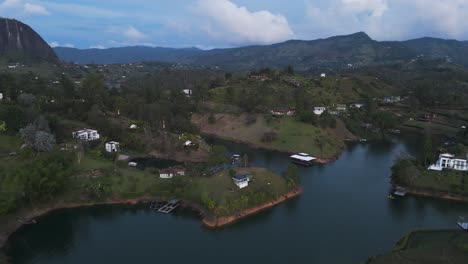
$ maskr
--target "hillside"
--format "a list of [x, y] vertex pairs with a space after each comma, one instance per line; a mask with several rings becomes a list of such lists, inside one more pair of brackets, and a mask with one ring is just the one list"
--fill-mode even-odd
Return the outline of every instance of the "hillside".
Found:
[[159, 48], [139, 47], [125, 47], [121, 48], [81, 50], [69, 48], [59, 48], [55, 49], [60, 58], [65, 61], [85, 64], [94, 63], [101, 64], [137, 62], [142, 61], [158, 61], [215, 67], [219, 67], [225, 70], [238, 70], [243, 71], [266, 67], [275, 68], [282, 68], [292, 64], [296, 70], [303, 71], [314, 69], [326, 69], [339, 70], [367, 66], [379, 65], [412, 60], [419, 55], [423, 55], [433, 59], [438, 58], [444, 58], [456, 63], [468, 66], [468, 60], [465, 55], [468, 51], [468, 42], [430, 38], [424, 38], [399, 42], [400, 41], [385, 41], [381, 42], [373, 40], [364, 32], [308, 41], [298, 40], [292, 40], [276, 44], [264, 46], [250, 46], [237, 48], [208, 50]]
[[12, 19], [0, 18], [0, 56], [8, 60], [27, 59], [38, 60], [57, 61], [58, 59], [54, 51], [32, 28], [25, 24], [16, 20]]

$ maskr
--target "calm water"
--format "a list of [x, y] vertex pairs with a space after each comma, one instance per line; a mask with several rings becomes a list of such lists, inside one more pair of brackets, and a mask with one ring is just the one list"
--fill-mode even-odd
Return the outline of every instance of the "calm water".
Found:
[[[459, 215], [468, 213], [468, 204], [423, 198], [408, 197], [404, 199], [388, 200], [390, 167], [394, 159], [404, 151], [415, 154], [418, 147], [416, 137], [369, 144], [356, 144], [349, 147], [337, 162], [331, 164], [301, 169], [301, 176], [304, 193], [301, 197], [223, 229], [214, 231], [203, 228], [198, 218], [190, 212], [180, 211], [171, 215], [162, 215], [149, 211], [146, 207], [110, 206], [57, 211], [40, 220], [38, 224], [21, 229], [13, 238], [8, 252], [14, 263], [228, 263], [344, 263], [362, 263], [367, 257], [388, 251], [405, 232], [417, 228], [456, 228], [455, 221]], [[266, 167], [279, 173], [285, 170], [288, 165], [288, 155], [251, 150], [241, 145], [225, 143], [231, 153], [248, 153], [249, 159], [254, 165]]]

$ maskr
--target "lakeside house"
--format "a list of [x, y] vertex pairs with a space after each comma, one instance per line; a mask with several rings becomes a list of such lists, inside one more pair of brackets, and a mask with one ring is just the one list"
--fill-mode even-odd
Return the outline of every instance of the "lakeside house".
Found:
[[107, 152], [111, 153], [118, 152], [120, 147], [120, 146], [119, 142], [111, 141], [112, 142], [108, 142], [105, 144], [105, 148]]
[[185, 176], [185, 168], [181, 167], [170, 167], [172, 168], [162, 169], [160, 171], [160, 178], [165, 179], [171, 179], [175, 176]]
[[326, 111], [326, 107], [314, 107], [313, 113], [317, 115], [321, 115], [322, 114]]
[[92, 141], [99, 140], [100, 138], [100, 136], [97, 130], [95, 130], [84, 128], [86, 129], [76, 131], [72, 133], [73, 138], [80, 140], [87, 141]]
[[444, 153], [439, 155], [439, 158], [435, 164], [429, 166], [427, 170], [441, 171], [444, 169], [451, 169], [459, 171], [468, 171], [467, 159], [456, 158], [456, 156], [452, 154], [448, 153]]
[[234, 177], [232, 177], [233, 181], [238, 187], [240, 189], [242, 189], [248, 187], [249, 182], [251, 179], [250, 175], [237, 175]]
[[350, 108], [356, 109], [360, 109], [364, 107], [366, 105], [358, 103], [352, 103], [354, 104], [350, 104]]
[[275, 108], [270, 111], [270, 112], [272, 116], [277, 117], [290, 116], [294, 116], [296, 113], [295, 109], [287, 109], [279, 108]]

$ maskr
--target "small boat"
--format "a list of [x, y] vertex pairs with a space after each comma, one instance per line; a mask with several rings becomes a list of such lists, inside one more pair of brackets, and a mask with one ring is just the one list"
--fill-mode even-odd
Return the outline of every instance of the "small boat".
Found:
[[367, 142], [367, 139], [363, 138], [359, 139], [360, 142]]
[[387, 198], [392, 199], [392, 200], [396, 198], [392, 195], [388, 195]]

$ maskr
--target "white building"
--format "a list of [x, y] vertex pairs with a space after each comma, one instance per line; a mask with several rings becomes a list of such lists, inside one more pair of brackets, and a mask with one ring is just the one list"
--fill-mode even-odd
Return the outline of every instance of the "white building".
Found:
[[366, 105], [358, 103], [354, 103], [350, 105], [350, 107], [356, 109], [360, 109], [364, 107]]
[[232, 178], [235, 184], [241, 189], [248, 187], [248, 186], [250, 179], [248, 175], [236, 175], [236, 176]]
[[323, 114], [326, 110], [326, 107], [314, 107], [314, 114], [319, 115]]
[[428, 169], [429, 170], [441, 171], [444, 169], [451, 169], [459, 171], [468, 171], [467, 160], [465, 159], [460, 159], [455, 157], [455, 155], [447, 153], [445, 153], [439, 155], [439, 160], [434, 164], [429, 166]]
[[323, 72], [320, 76], [321, 78], [325, 78], [326, 76], [325, 72], [324, 74]]
[[187, 97], [190, 97], [192, 94], [192, 90], [190, 89], [184, 89], [183, 92]]
[[160, 178], [165, 179], [170, 179], [174, 177], [175, 176], [185, 176], [185, 169], [181, 167], [174, 167], [172, 168], [164, 169], [160, 170]]
[[73, 138], [85, 141], [92, 141], [99, 140], [100, 136], [97, 130], [87, 129], [85, 127], [85, 129], [77, 131], [72, 133]]
[[0, 100], [3, 100], [4, 96], [3, 98], [3, 93], [0, 93]]
[[129, 128], [132, 129], [138, 129], [138, 126], [135, 124], [131, 124]]
[[110, 153], [117, 152], [119, 151], [119, 142], [112, 141], [107, 143], [106, 142], [105, 147], [106, 151]]

